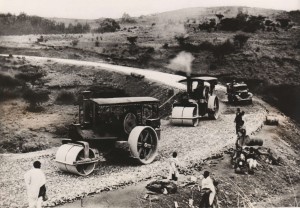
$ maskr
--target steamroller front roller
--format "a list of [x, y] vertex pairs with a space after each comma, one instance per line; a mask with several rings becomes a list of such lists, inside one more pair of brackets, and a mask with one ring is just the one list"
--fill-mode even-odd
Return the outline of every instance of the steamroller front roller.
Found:
[[68, 144], [63, 144], [58, 150], [56, 154], [56, 160], [58, 168], [63, 171], [83, 176], [86, 176], [92, 173], [95, 168], [96, 164], [99, 160], [96, 156], [96, 154], [93, 149], [88, 148], [88, 144], [85, 146], [80, 144], [72, 143], [66, 143]]
[[197, 110], [197, 107], [190, 107], [178, 106], [174, 106], [172, 110], [172, 114], [171, 123], [174, 125], [195, 126], [193, 127], [198, 126], [199, 122]]
[[210, 96], [208, 100], [208, 107], [207, 105], [208, 111], [208, 116], [211, 120], [212, 119], [216, 120], [219, 116], [219, 101], [217, 96], [213, 95], [214, 96]]
[[131, 154], [139, 163], [144, 164], [148, 164], [152, 162], [155, 158], [157, 154], [158, 146], [158, 137], [156, 132], [152, 127], [148, 126], [136, 126], [131, 132], [128, 139], [128, 142]]

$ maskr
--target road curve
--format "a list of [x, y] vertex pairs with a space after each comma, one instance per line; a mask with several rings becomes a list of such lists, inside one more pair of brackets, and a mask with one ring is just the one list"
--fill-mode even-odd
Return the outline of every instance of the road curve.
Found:
[[[80, 197], [88, 193], [98, 193], [104, 190], [109, 190], [116, 187], [140, 181], [158, 175], [165, 175], [167, 171], [167, 164], [166, 160], [173, 151], [177, 151], [183, 166], [189, 166], [202, 160], [221, 150], [224, 146], [233, 145], [235, 141], [234, 116], [234, 108], [223, 103], [220, 118], [214, 121], [203, 119], [198, 127], [172, 127], [167, 120], [162, 120], [162, 138], [159, 144], [159, 155], [156, 161], [150, 165], [138, 166], [124, 162], [110, 162], [100, 163], [94, 173], [87, 177], [76, 176], [66, 173], [60, 172], [55, 165], [54, 159], [57, 148], [42, 151], [23, 154], [5, 154], [0, 155], [1, 166], [0, 191], [0, 207], [26, 207], [27, 205], [23, 174], [32, 166], [32, 161], [37, 160], [41, 160], [47, 179], [47, 184], [49, 200], [46, 204], [51, 206], [71, 201]], [[97, 69], [117, 72], [126, 74], [135, 73], [143, 75], [150, 80], [168, 85], [178, 89], [185, 89], [184, 85], [177, 83], [181, 76], [135, 68], [99, 63], [83, 61], [65, 59], [24, 56], [28, 61], [43, 61], [50, 60], [54, 62], [73, 65], [90, 66], [95, 66]], [[266, 114], [264, 107], [254, 101], [254, 105], [245, 108], [246, 113], [245, 120], [247, 127], [247, 132], [253, 132], [260, 128], [262, 124]], [[222, 92], [222, 86], [218, 89]]]

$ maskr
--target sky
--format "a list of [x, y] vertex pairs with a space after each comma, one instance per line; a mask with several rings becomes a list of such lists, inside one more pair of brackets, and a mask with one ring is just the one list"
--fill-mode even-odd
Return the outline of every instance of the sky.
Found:
[[266, 8], [291, 11], [289, 10], [300, 10], [300, 0], [0, 0], [0, 13], [8, 13], [17, 14], [24, 12], [29, 15], [36, 15], [44, 17], [78, 18], [79, 19], [94, 19], [102, 17], [120, 18], [124, 12], [128, 13], [131, 16], [137, 16], [144, 15], [192, 7], [203, 7], [226, 6], [242, 6]]

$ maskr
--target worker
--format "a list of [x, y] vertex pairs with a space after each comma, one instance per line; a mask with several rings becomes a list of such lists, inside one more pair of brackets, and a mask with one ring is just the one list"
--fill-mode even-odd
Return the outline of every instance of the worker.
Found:
[[194, 99], [198, 99], [197, 100], [202, 98], [203, 94], [204, 84], [204, 82], [198, 82], [197, 87], [194, 89], [193, 94]]
[[238, 130], [236, 144], [236, 148], [239, 147], [243, 147], [245, 144], [245, 142], [248, 137], [246, 134], [246, 130], [243, 125], [244, 123], [244, 121], [242, 121], [241, 124], [243, 126], [239, 127], [239, 129]]
[[179, 162], [177, 158], [177, 152], [173, 152], [172, 154], [172, 158], [170, 158], [169, 165], [169, 174], [168, 179], [171, 180], [177, 181], [178, 179], [179, 174], [178, 170]]
[[[209, 206], [212, 206], [215, 196], [216, 192], [216, 188], [215, 187], [212, 179], [211, 179], [209, 171], [204, 171], [203, 176], [204, 178], [202, 180], [201, 185], [201, 189], [202, 193], [203, 191], [207, 193], [206, 191], [210, 192], [209, 193], [209, 197], [208, 202], [209, 202]], [[204, 194], [202, 199], [200, 203], [201, 205], [206, 204], [205, 205], [207, 204], [205, 203], [207, 200], [205, 197], [206, 194]], [[207, 206], [203, 206], [205, 207], [207, 207]]]
[[236, 124], [236, 134], [238, 134], [239, 130], [244, 124], [243, 117], [245, 113], [243, 110], [241, 113], [239, 107], [237, 110], [236, 116], [234, 121]]
[[46, 186], [45, 188], [46, 179], [45, 175], [41, 169], [41, 164], [38, 160], [33, 163], [33, 168], [25, 173], [24, 177], [27, 191], [29, 206], [31, 208], [41, 208], [43, 200], [46, 200]]
[[249, 173], [253, 173], [253, 169], [256, 169], [257, 167], [257, 162], [255, 153], [253, 147], [250, 147], [249, 154], [246, 155], [248, 156], [246, 156], [249, 169]]
[[235, 160], [234, 164], [234, 168], [236, 173], [245, 173], [245, 170], [247, 166], [246, 165], [246, 158], [245, 154], [246, 155], [244, 151], [242, 150], [239, 154], [239, 155]]

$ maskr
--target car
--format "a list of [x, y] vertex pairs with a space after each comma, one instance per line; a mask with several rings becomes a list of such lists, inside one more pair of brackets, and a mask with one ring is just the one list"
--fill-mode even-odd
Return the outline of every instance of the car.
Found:
[[250, 92], [249, 91], [247, 84], [243, 82], [239, 83], [231, 82], [233, 83], [228, 83], [226, 84], [228, 101], [230, 103], [237, 103], [239, 102], [252, 103], [253, 94]]
[[56, 160], [58, 168], [63, 171], [72, 173], [83, 176], [89, 175], [95, 168], [96, 163], [100, 161], [99, 153], [107, 143], [114, 143], [113, 147], [117, 149], [129, 150], [131, 156], [137, 161], [142, 164], [148, 164], [155, 160], [157, 153], [160, 134], [159, 100], [152, 97], [126, 97], [104, 98], [91, 98], [89, 90], [83, 93], [83, 98], [79, 106], [79, 123], [70, 125], [69, 139], [63, 140], [63, 144], [58, 150], [56, 154]]

